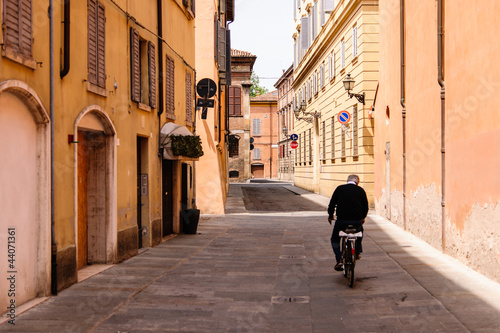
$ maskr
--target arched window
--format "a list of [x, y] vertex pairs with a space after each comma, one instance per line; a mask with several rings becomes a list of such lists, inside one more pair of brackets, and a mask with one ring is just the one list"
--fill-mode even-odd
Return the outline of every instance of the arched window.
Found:
[[229, 174], [229, 178], [239, 178], [239, 171], [230, 171]]

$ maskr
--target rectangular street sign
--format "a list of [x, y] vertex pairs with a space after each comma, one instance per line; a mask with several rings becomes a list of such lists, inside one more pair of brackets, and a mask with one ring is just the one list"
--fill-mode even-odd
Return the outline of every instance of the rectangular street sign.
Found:
[[199, 107], [208, 107], [213, 108], [214, 106], [214, 99], [197, 99], [197, 103], [196, 106]]

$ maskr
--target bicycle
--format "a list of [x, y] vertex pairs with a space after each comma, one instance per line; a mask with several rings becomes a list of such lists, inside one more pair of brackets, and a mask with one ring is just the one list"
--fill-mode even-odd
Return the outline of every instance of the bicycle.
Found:
[[362, 231], [358, 231], [353, 225], [349, 225], [345, 231], [340, 231], [339, 234], [341, 241], [340, 243], [342, 251], [343, 274], [347, 278], [349, 286], [352, 288], [354, 284], [354, 271], [356, 260], [357, 260], [356, 241], [358, 237], [362, 237]]

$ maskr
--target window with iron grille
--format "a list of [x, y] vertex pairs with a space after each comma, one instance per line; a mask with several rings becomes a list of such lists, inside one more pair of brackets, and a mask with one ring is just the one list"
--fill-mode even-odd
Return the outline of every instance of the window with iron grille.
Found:
[[105, 7], [97, 0], [88, 0], [88, 81], [93, 84], [103, 88], [105, 88], [105, 81], [106, 77], [105, 70]]
[[229, 116], [240, 116], [242, 115], [241, 110], [241, 88], [236, 86], [230, 86], [228, 90], [229, 90], [228, 112]]
[[185, 90], [186, 102], [186, 122], [191, 123], [193, 120], [193, 89], [191, 72], [188, 70], [186, 70], [185, 75], [185, 82], [186, 88], [185, 86], [186, 92]]
[[175, 72], [175, 66], [174, 59], [166, 55], [166, 65], [165, 69], [166, 75], [166, 79], [165, 83], [166, 89], [166, 94], [165, 98], [166, 104], [166, 111], [167, 115], [174, 116], [175, 112], [174, 90], [175, 88], [174, 80], [175, 80], [174, 74]]
[[[33, 58], [32, 49], [33, 40], [32, 31], [32, 0], [4, 0], [3, 11], [3, 44], [4, 51], [11, 51], [4, 54], [4, 55], [15, 61], [28, 65], [30, 67], [37, 68]], [[12, 57], [8, 56], [9, 53], [13, 53]]]
[[229, 138], [229, 157], [238, 157], [239, 155], [239, 137], [235, 135], [230, 135]]

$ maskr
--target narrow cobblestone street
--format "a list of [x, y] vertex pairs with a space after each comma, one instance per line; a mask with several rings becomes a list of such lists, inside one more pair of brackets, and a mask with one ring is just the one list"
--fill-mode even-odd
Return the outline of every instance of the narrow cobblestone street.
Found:
[[18, 316], [14, 326], [7, 323], [0, 326], [0, 331], [25, 332], [292, 332], [497, 332], [500, 325], [500, 286], [465, 267], [378, 216], [370, 215], [365, 225], [364, 253], [356, 268], [355, 288], [349, 288], [343, 275], [333, 269], [335, 262], [329, 241], [331, 230], [325, 210], [329, 198], [315, 195], [285, 183], [270, 183], [231, 184], [227, 205], [227, 214], [223, 216], [202, 216], [197, 235], [179, 235], [124, 262], [110, 268], [61, 292]]

